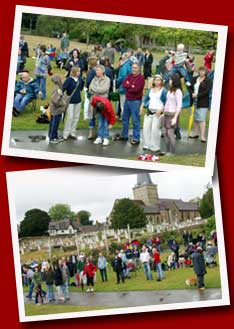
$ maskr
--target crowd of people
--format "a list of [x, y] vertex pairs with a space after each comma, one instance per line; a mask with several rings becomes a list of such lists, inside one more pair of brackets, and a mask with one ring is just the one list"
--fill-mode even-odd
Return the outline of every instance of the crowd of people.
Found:
[[[212, 234], [212, 240], [206, 241], [204, 232], [194, 237], [192, 233], [184, 231], [182, 236], [183, 244], [183, 250], [175, 239], [168, 240], [169, 255], [164, 257], [160, 237], [158, 236], [148, 239], [142, 246], [138, 240], [128, 241], [124, 244], [123, 249], [116, 250], [114, 254], [106, 257], [101, 251], [96, 259], [91, 255], [85, 255], [82, 251], [77, 255], [74, 254], [67, 257], [55, 258], [38, 262], [34, 260], [27, 264], [22, 264], [22, 275], [23, 285], [28, 287], [28, 292], [26, 297], [31, 300], [35, 291], [35, 304], [39, 305], [45, 303], [45, 296], [49, 302], [55, 302], [55, 286], [57, 290], [57, 300], [60, 302], [65, 302], [70, 299], [69, 286], [81, 287], [83, 291], [86, 284], [87, 288], [86, 293], [94, 292], [95, 281], [100, 280], [104, 283], [108, 283], [111, 269], [116, 273], [116, 284], [124, 283], [135, 274], [136, 278], [138, 271], [143, 270], [146, 280], [153, 280], [154, 273], [156, 273], [156, 281], [163, 281], [166, 277], [165, 272], [189, 267], [193, 267], [197, 278], [197, 285], [200, 290], [204, 290], [204, 276], [206, 273], [206, 267], [212, 267], [216, 265], [216, 256], [218, 252], [217, 245], [217, 236], [215, 230]], [[101, 272], [99, 278], [96, 276], [97, 271]]]
[[[213, 76], [212, 65], [215, 58], [213, 50], [209, 51], [204, 58], [204, 65], [196, 69], [193, 55], [189, 54], [182, 43], [178, 44], [176, 51], [166, 51], [165, 55], [160, 59], [154, 75], [154, 56], [148, 48], [143, 52], [141, 48], [135, 49], [119, 49], [123, 52], [119, 54], [109, 41], [104, 49], [101, 44], [94, 47], [90, 53], [81, 51], [77, 48], [69, 50], [70, 43], [68, 35], [65, 31], [62, 36], [59, 53], [53, 45], [38, 45], [35, 49], [35, 70], [33, 79], [25, 68], [25, 62], [29, 52], [27, 44], [22, 35], [20, 39], [17, 70], [20, 75], [20, 79], [16, 81], [13, 115], [18, 116], [33, 99], [40, 98], [44, 101], [47, 97], [47, 81], [48, 75], [52, 75], [51, 79], [55, 88], [49, 96], [50, 116], [49, 138], [50, 142], [55, 144], [70, 138], [77, 139], [76, 130], [79, 124], [82, 101], [81, 94], [84, 90], [84, 117], [88, 122], [89, 131], [87, 138], [91, 140], [96, 144], [109, 145], [110, 141], [110, 131], [118, 119], [122, 124], [121, 134], [116, 134], [114, 140], [129, 141], [133, 145], [138, 145], [141, 139], [140, 128], [140, 115], [144, 112], [143, 133], [143, 149], [163, 155], [161, 148], [161, 137], [164, 137], [167, 155], [176, 154], [176, 140], [181, 138], [179, 119], [183, 102], [183, 92], [182, 83], [184, 79], [190, 101], [190, 106], [195, 105], [194, 124], [194, 133], [189, 137], [196, 139], [200, 137], [201, 142], [206, 143], [206, 118], [210, 103]], [[62, 74], [53, 74], [52, 63], [54, 57], [58, 68], [66, 71], [66, 77], [64, 82]], [[57, 135], [62, 116], [66, 121], [62, 136]], [[132, 119], [133, 131], [130, 139], [129, 132], [129, 125]], [[96, 121], [98, 122], [97, 134], [95, 134]]]

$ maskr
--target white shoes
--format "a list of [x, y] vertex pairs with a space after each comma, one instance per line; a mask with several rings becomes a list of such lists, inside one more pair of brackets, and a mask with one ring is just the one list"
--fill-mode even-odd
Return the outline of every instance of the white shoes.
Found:
[[103, 138], [97, 137], [95, 141], [92, 143], [97, 144], [102, 144], [102, 139]]
[[89, 288], [85, 291], [88, 293], [91, 291]]
[[104, 138], [103, 142], [103, 146], [108, 146], [110, 142], [109, 143], [109, 139], [105, 138]]
[[105, 138], [104, 137], [103, 141], [101, 137], [97, 137], [95, 141], [94, 140], [94, 144], [98, 145], [96, 144], [102, 144], [104, 146], [108, 146], [110, 143], [109, 139]]

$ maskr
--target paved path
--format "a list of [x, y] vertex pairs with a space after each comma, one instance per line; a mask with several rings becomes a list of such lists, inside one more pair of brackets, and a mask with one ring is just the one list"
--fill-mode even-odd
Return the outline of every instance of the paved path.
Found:
[[[78, 140], [69, 140], [56, 144], [51, 144], [46, 140], [48, 133], [47, 131], [12, 131], [10, 146], [19, 149], [38, 150], [43, 151], [65, 153], [74, 154], [95, 156], [127, 159], [136, 157], [140, 154], [153, 153], [149, 151], [143, 151], [142, 148], [143, 147], [142, 142], [137, 146], [133, 146], [128, 142], [112, 141], [110, 146], [104, 147], [101, 145], [94, 145], [93, 142], [87, 139], [88, 130], [83, 129], [77, 131]], [[182, 129], [182, 140], [177, 141], [176, 152], [178, 154], [205, 154], [206, 150], [206, 144], [201, 143], [199, 139], [194, 140], [187, 138], [187, 131]], [[165, 145], [163, 137], [161, 150], [165, 152]], [[111, 132], [111, 137], [120, 132], [120, 131], [115, 130]]]
[[[70, 300], [65, 303], [69, 305], [84, 306], [99, 306], [116, 308], [121, 307], [133, 307], [138, 306], [157, 305], [175, 303], [179, 303], [199, 301], [205, 301], [210, 300], [221, 299], [221, 289], [207, 289], [204, 291], [200, 291], [197, 289], [188, 289], [184, 290], [168, 290], [146, 291], [137, 291], [115, 292], [98, 292], [94, 293], [78, 292], [74, 292], [70, 293]], [[25, 298], [25, 303], [32, 303], [34, 302]]]

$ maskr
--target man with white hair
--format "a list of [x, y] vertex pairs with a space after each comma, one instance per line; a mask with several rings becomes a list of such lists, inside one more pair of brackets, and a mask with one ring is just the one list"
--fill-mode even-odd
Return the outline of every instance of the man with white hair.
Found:
[[174, 55], [170, 57], [171, 61], [175, 62], [171, 70], [165, 74], [164, 79], [166, 83], [168, 82], [171, 77], [172, 76], [177, 73], [178, 73], [185, 79], [186, 85], [187, 87], [191, 86], [190, 78], [187, 71], [185, 67], [185, 63], [188, 57], [188, 53], [184, 51], [185, 46], [182, 43], [177, 45], [177, 50]]
[[28, 71], [25, 71], [20, 74], [21, 78], [17, 81], [16, 82], [15, 89], [15, 93], [13, 107], [13, 114], [14, 116], [18, 116], [32, 100], [32, 99], [36, 99], [38, 96], [39, 91], [39, 87], [36, 81], [31, 77], [30, 76]]

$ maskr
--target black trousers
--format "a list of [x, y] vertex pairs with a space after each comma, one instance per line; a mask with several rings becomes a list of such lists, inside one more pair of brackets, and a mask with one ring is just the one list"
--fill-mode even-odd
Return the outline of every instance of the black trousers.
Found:
[[90, 286], [94, 286], [94, 278], [87, 275], [87, 286], [89, 287]]
[[204, 287], [204, 275], [197, 275], [198, 284], [198, 288], [200, 288]]
[[106, 268], [102, 269], [100, 269], [100, 272], [103, 283], [105, 281], [108, 281]]
[[117, 283], [120, 283], [120, 278], [124, 284], [125, 281], [124, 276], [124, 275], [123, 271], [118, 272], [120, 271], [116, 271]]

